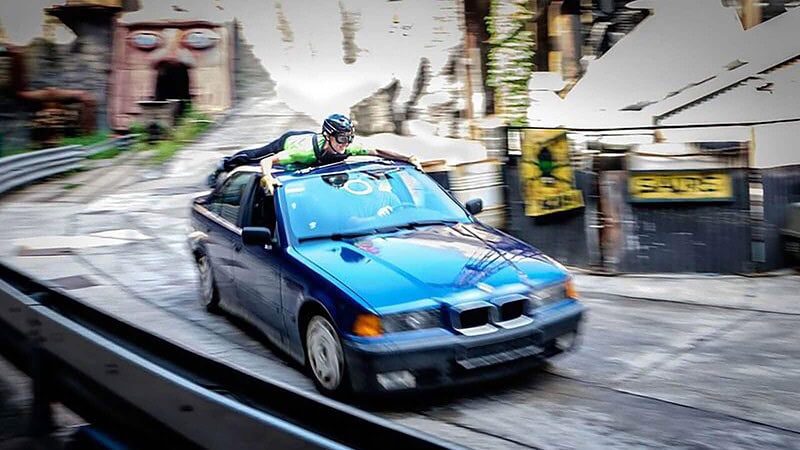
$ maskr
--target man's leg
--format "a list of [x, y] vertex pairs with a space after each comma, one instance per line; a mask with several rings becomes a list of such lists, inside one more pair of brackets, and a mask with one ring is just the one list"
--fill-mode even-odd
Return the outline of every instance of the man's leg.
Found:
[[278, 139], [258, 148], [241, 150], [233, 155], [224, 157], [219, 161], [213, 173], [208, 178], [207, 182], [209, 186], [214, 187], [224, 172], [229, 172], [237, 167], [254, 162], [259, 161], [265, 157], [278, 152], [282, 144], [281, 139]]

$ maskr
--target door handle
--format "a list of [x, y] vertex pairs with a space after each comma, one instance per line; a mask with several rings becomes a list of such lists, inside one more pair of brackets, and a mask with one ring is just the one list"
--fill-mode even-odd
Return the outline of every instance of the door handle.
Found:
[[242, 245], [240, 244], [235, 244], [234, 247], [234, 251], [239, 252], [242, 250]]

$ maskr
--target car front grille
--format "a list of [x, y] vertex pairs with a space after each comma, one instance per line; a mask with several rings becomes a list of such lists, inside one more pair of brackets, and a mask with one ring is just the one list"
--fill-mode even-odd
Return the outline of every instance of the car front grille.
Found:
[[462, 311], [459, 316], [460, 329], [479, 327], [490, 323], [491, 310], [489, 306], [475, 308]]
[[528, 298], [518, 294], [500, 296], [487, 301], [477, 301], [472, 303], [455, 305], [451, 307], [451, 319], [453, 328], [462, 334], [470, 336], [492, 333], [500, 329], [511, 329], [525, 326], [533, 322], [533, 318], [528, 316], [529, 308]]
[[522, 299], [511, 301], [505, 303], [500, 306], [499, 311], [500, 318], [499, 319], [501, 322], [508, 321], [515, 319], [521, 316], [525, 313], [527, 300]]

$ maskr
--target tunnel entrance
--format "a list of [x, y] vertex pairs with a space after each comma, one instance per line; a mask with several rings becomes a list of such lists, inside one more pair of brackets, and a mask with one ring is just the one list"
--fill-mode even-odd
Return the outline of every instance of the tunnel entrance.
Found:
[[189, 69], [186, 65], [179, 63], [162, 63], [157, 66], [157, 75], [155, 93], [155, 100], [160, 101], [174, 99], [181, 100], [176, 113], [178, 117], [188, 108], [191, 102]]

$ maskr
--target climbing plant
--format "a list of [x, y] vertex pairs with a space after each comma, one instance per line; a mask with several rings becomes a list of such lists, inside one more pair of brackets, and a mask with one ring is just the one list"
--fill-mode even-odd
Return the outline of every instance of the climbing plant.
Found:
[[526, 29], [526, 23], [533, 18], [533, 14], [528, 8], [528, 0], [492, 0], [490, 14], [486, 19], [490, 37], [489, 42], [491, 46], [488, 57], [488, 85], [495, 89], [496, 112], [511, 125], [525, 125], [527, 121], [527, 111], [529, 104], [528, 82], [533, 69], [534, 42], [532, 32]]

